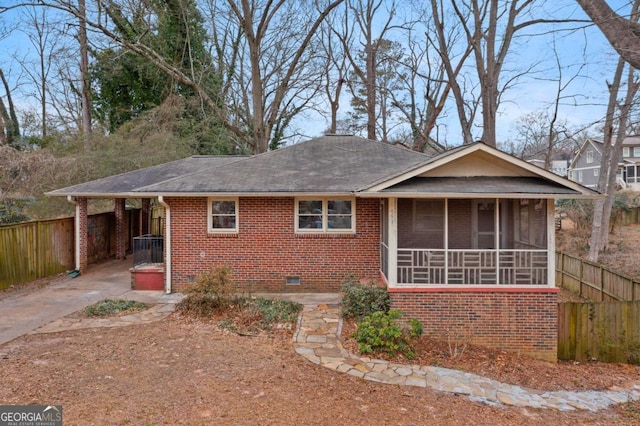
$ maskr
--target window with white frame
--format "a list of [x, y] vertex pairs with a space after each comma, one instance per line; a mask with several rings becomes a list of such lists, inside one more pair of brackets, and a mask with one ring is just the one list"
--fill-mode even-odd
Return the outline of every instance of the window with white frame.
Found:
[[599, 170], [598, 168], [594, 168], [593, 171], [593, 175], [594, 177], [598, 177], [599, 175]]
[[586, 161], [588, 164], [593, 163], [593, 151], [589, 150], [586, 154]]
[[640, 147], [633, 147], [633, 157], [640, 157]]
[[208, 233], [238, 233], [238, 198], [216, 198], [212, 197], [208, 199]]
[[355, 199], [351, 198], [298, 198], [296, 201], [296, 209], [295, 213], [296, 219], [296, 232], [301, 233], [351, 233], [355, 232]]
[[579, 170], [578, 173], [577, 181], [580, 182], [584, 181], [583, 180], [583, 171], [581, 170]]
[[628, 147], [623, 147], [623, 157], [627, 158], [630, 157], [630, 148]]

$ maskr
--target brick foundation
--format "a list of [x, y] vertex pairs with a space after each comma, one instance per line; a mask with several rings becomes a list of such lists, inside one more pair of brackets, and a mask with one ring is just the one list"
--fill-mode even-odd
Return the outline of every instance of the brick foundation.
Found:
[[[239, 198], [238, 215], [239, 232], [235, 234], [207, 234], [207, 197], [197, 198], [166, 198], [171, 208], [172, 291], [178, 292], [195, 280], [196, 276], [209, 270], [212, 265], [231, 265], [233, 269], [233, 278], [243, 290], [254, 292], [336, 292], [347, 274], [352, 273], [359, 278], [377, 278], [380, 270], [379, 249], [380, 223], [380, 205], [377, 199], [356, 199], [356, 233], [339, 235], [324, 234], [306, 235], [296, 235], [294, 228], [294, 198], [279, 198], [243, 197]], [[300, 285], [285, 285], [286, 277], [299, 277]]]
[[404, 291], [390, 288], [392, 308], [402, 310], [407, 318], [416, 318], [422, 322], [425, 335], [442, 339], [450, 338], [459, 343], [472, 343], [492, 348], [521, 353], [538, 358], [555, 362], [557, 358], [557, 289], [511, 289], [498, 291], [475, 289], [471, 291]]

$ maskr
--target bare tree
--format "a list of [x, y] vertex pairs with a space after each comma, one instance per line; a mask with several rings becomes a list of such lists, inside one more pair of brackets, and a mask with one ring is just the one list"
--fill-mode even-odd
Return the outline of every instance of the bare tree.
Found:
[[[509, 69], [509, 75], [504, 75], [509, 53], [518, 46], [516, 41], [521, 33], [523, 37], [531, 37], [522, 31], [531, 26], [546, 23], [558, 23], [567, 21], [535, 17], [534, 0], [497, 0], [467, 1], [455, 0], [451, 1], [451, 10], [446, 10], [442, 0], [431, 0], [439, 49], [438, 51], [447, 71], [448, 78], [455, 101], [462, 128], [464, 144], [472, 141], [471, 128], [477, 108], [481, 105], [482, 119], [482, 141], [490, 145], [496, 146], [496, 118], [503, 94], [523, 76], [532, 72], [533, 67], [522, 69]], [[450, 60], [450, 43], [445, 35], [446, 27], [450, 38], [457, 28], [464, 33], [467, 46], [461, 49], [460, 57], [464, 61], [467, 55], [472, 55], [478, 87], [459, 87], [460, 79], [456, 72], [456, 67]]]
[[85, 0], [78, 0], [79, 27], [78, 32], [78, 39], [80, 47], [80, 63], [81, 85], [82, 115], [82, 131], [84, 142], [84, 149], [86, 153], [92, 150], [91, 134], [92, 132], [91, 113], [90, 81], [89, 76], [89, 55], [86, 20], [86, 9]]
[[312, 86], [306, 85], [301, 73], [313, 58], [309, 51], [317, 31], [326, 16], [344, 0], [336, 0], [322, 8], [313, 19], [303, 3], [295, 5], [285, 0], [258, 2], [247, 0], [227, 0], [228, 6], [237, 20], [241, 29], [248, 56], [250, 80], [245, 85], [250, 90], [246, 99], [250, 99], [249, 121], [253, 152], [258, 153], [268, 151], [271, 142], [273, 148], [281, 141], [283, 127], [287, 126], [293, 116], [299, 113], [313, 97], [307, 91], [318, 91], [319, 74], [311, 78]]
[[[322, 50], [323, 66], [322, 79], [324, 80], [323, 85], [323, 91], [329, 104], [329, 133], [336, 133], [338, 126], [338, 115], [342, 91], [347, 80], [350, 68], [347, 52], [353, 50], [352, 27], [351, 23], [344, 19], [345, 10], [341, 8], [335, 10], [323, 24], [320, 30], [320, 45]], [[346, 7], [343, 3], [342, 8]]]
[[23, 58], [19, 60], [25, 73], [29, 76], [33, 83], [38, 88], [35, 97], [38, 101], [40, 109], [40, 136], [43, 140], [47, 137], [48, 119], [48, 113], [47, 109], [50, 102], [48, 98], [47, 86], [49, 83], [48, 78], [52, 68], [57, 49], [57, 45], [60, 39], [56, 35], [55, 23], [47, 16], [47, 9], [43, 8], [29, 7], [24, 10], [24, 30], [37, 55], [37, 63], [35, 64]]
[[640, 69], [640, 25], [637, 20], [633, 15], [627, 19], [615, 13], [605, 0], [576, 0], [585, 12], [602, 32], [612, 46], [624, 60], [636, 69]]
[[11, 93], [10, 87], [2, 69], [0, 69], [0, 80], [4, 89], [8, 107], [8, 109], [0, 97], [0, 145], [5, 144], [11, 146], [15, 145], [18, 141], [20, 136], [20, 127]]
[[[137, 37], [122, 37], [114, 27], [124, 23], [111, 20], [122, 16], [120, 5], [114, 1], [98, 2], [95, 9], [83, 14], [78, 6], [66, 0], [43, 0], [36, 5], [58, 9], [86, 23], [87, 29], [99, 32], [113, 42], [145, 58], [169, 77], [178, 83], [193, 90], [226, 128], [247, 144], [253, 153], [267, 152], [271, 140], [280, 138], [283, 130], [290, 122], [291, 118], [305, 109], [313, 93], [309, 93], [309, 86], [302, 87], [303, 78], [298, 79], [300, 70], [311, 62], [312, 56], [309, 49], [320, 25], [329, 13], [344, 0], [333, 0], [314, 10], [305, 3], [282, 0], [275, 1], [227, 0], [223, 15], [235, 19], [242, 36], [248, 63], [248, 81], [242, 81], [233, 89], [246, 89], [250, 107], [243, 120], [230, 120], [224, 101], [213, 95], [208, 87], [202, 84], [200, 76], [184, 71], [170, 62], [145, 42], [145, 34], [154, 30], [151, 26], [147, 28], [128, 26]], [[0, 13], [15, 7], [24, 6], [24, 4], [0, 7]], [[140, 19], [135, 24], [153, 24], [153, 20]], [[241, 74], [233, 72], [234, 77]]]
[[[359, 82], [365, 89], [365, 100], [364, 107], [367, 115], [366, 126], [367, 139], [376, 140], [376, 115], [377, 91], [377, 69], [378, 53], [380, 49], [380, 44], [384, 42], [386, 35], [392, 27], [396, 11], [395, 0], [389, 3], [382, 0], [347, 0], [347, 12], [343, 18], [348, 21], [352, 20], [359, 34], [360, 51], [363, 52], [364, 68], [345, 38], [343, 38], [344, 48], [350, 63], [354, 79], [349, 80], [351, 90], [354, 95], [357, 91], [355, 84]], [[376, 25], [376, 20], [381, 15], [385, 16], [381, 25]]]

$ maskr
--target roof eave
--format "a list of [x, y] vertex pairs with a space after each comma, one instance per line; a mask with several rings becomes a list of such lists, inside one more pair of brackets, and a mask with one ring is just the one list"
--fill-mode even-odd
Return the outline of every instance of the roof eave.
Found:
[[587, 195], [579, 193], [573, 194], [539, 193], [463, 193], [441, 192], [426, 193], [422, 192], [359, 192], [356, 197], [363, 198], [439, 198], [476, 199], [482, 198], [493, 199], [586, 199], [595, 199], [605, 197], [601, 194], [593, 195]]
[[164, 197], [329, 197], [334, 196], [341, 197], [354, 196], [354, 191], [343, 190], [345, 191], [318, 191], [302, 192], [298, 191], [292, 192], [279, 191], [273, 192], [249, 192], [245, 191], [241, 192], [154, 192], [137, 192], [115, 193], [95, 193], [55, 192], [45, 193], [46, 196], [89, 198], [153, 198], [161, 196]]

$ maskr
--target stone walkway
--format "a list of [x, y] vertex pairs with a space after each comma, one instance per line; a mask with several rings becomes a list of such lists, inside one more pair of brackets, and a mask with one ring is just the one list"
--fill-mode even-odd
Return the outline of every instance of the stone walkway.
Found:
[[61, 318], [43, 326], [33, 331], [32, 334], [47, 333], [90, 328], [109, 327], [120, 327], [135, 324], [142, 324], [160, 320], [165, 318], [171, 314], [175, 308], [175, 303], [156, 304], [145, 310], [121, 316], [101, 318], [89, 318], [78, 315]]
[[503, 383], [473, 374], [460, 371], [436, 367], [400, 364], [367, 358], [359, 358], [345, 350], [338, 341], [341, 330], [340, 306], [323, 304], [314, 306], [306, 304], [298, 321], [298, 325], [294, 337], [294, 345], [297, 353], [314, 363], [335, 371], [348, 374], [371, 381], [389, 384], [426, 387], [439, 391], [465, 395], [473, 400], [493, 405], [501, 404], [521, 407], [548, 408], [564, 411], [577, 410], [586, 410], [594, 412], [616, 404], [640, 399], [640, 385], [635, 385], [631, 388], [612, 388], [606, 391], [540, 391]]

